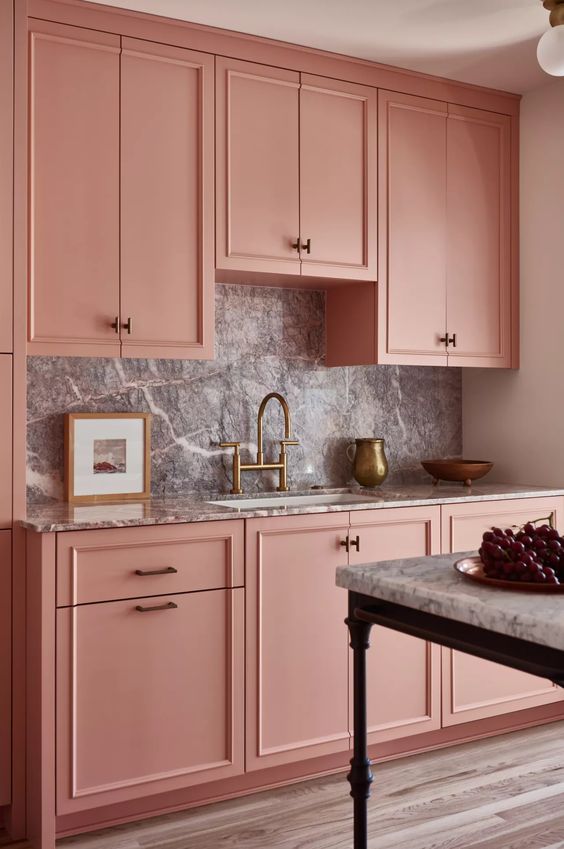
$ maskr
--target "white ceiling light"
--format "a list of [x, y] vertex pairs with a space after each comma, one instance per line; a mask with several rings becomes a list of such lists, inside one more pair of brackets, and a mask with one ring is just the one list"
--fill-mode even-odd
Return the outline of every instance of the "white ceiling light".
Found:
[[553, 76], [564, 76], [564, 0], [544, 0], [543, 4], [546, 9], [550, 10], [550, 16], [549, 20], [552, 28], [543, 34], [538, 44], [537, 51], [537, 56], [539, 64], [544, 71]]

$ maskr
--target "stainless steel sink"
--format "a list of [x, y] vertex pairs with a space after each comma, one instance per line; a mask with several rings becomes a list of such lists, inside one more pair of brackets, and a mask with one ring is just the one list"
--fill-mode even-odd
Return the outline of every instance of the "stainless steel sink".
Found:
[[207, 502], [213, 505], [242, 510], [251, 510], [265, 508], [271, 509], [276, 508], [283, 509], [293, 507], [323, 505], [350, 505], [362, 503], [372, 503], [383, 499], [379, 496], [372, 496], [349, 493], [337, 493], [333, 494], [289, 495], [269, 497], [264, 495], [253, 498], [235, 498]]

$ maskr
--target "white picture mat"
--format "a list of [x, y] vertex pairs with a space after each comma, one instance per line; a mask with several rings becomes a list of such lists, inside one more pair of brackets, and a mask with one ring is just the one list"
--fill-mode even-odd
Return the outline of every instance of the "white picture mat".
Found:
[[[144, 492], [145, 440], [145, 419], [114, 418], [108, 419], [74, 419], [74, 477], [73, 484], [75, 496], [106, 495]], [[127, 439], [126, 456], [126, 472], [117, 474], [94, 474], [93, 464], [94, 452], [94, 440]]]

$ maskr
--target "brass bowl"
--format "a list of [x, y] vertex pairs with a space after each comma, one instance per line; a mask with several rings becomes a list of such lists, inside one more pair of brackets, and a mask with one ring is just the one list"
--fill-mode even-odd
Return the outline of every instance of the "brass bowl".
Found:
[[494, 464], [488, 461], [466, 460], [463, 459], [459, 460], [450, 459], [452, 460], [431, 460], [421, 461], [421, 465], [434, 479], [435, 486], [441, 480], [456, 482], [461, 482], [467, 486], [471, 486], [473, 480], [477, 480], [487, 474], [492, 469]]

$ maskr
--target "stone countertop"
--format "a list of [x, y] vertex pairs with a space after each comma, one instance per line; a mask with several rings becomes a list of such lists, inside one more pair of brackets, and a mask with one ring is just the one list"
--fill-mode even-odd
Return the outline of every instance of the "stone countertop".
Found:
[[336, 582], [339, 587], [414, 609], [440, 616], [560, 650], [564, 650], [564, 594], [558, 593], [552, 594], [501, 589], [482, 585], [463, 577], [453, 567], [455, 561], [467, 555], [459, 553], [405, 559], [338, 568]]
[[[437, 486], [423, 484], [383, 487], [372, 490], [364, 489], [321, 489], [304, 492], [247, 494], [240, 496], [194, 493], [181, 496], [135, 502], [122, 502], [79, 505], [62, 502], [28, 505], [27, 518], [19, 523], [25, 528], [41, 533], [147, 525], [158, 525], [247, 518], [339, 512], [396, 507], [407, 507], [469, 502], [564, 495], [564, 489], [484, 483], [468, 488], [461, 485], [441, 484]], [[245, 509], [237, 507], [237, 500], [253, 498], [282, 498], [289, 495], [340, 495], [352, 493], [370, 496], [374, 500], [357, 503], [313, 504]], [[219, 506], [207, 502], [212, 500], [233, 501], [233, 507]]]

